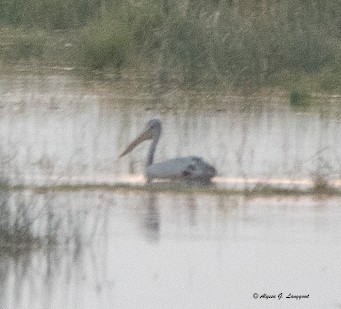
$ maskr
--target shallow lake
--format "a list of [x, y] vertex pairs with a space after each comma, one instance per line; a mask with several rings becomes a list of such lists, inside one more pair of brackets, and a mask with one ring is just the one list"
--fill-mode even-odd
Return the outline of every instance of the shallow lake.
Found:
[[[217, 186], [248, 186], [248, 179], [269, 181], [279, 179], [279, 186], [285, 186], [288, 180], [304, 185], [317, 174], [332, 180], [339, 180], [341, 148], [338, 142], [341, 134], [341, 120], [340, 97], [314, 98], [325, 102], [302, 109], [293, 109], [285, 99], [252, 97], [247, 98], [198, 93], [135, 94], [111, 91], [104, 87], [90, 87], [74, 77], [65, 75], [26, 75], [0, 77], [0, 154], [2, 178], [14, 184], [28, 184], [26, 188], [1, 194], [13, 208], [20, 202], [33, 213], [40, 209], [52, 209], [59, 214], [66, 234], [72, 229], [82, 240], [79, 245], [58, 247], [53, 250], [37, 250], [14, 258], [5, 254], [0, 254], [0, 308], [205, 308], [340, 308], [341, 264], [341, 201], [340, 197], [310, 196], [252, 197], [206, 193], [147, 192], [126, 189], [60, 190], [37, 190], [34, 185], [86, 183], [142, 183], [148, 143], [142, 145], [126, 157], [118, 160], [119, 153], [141, 131], [148, 120], [157, 116], [163, 123], [163, 133], [156, 154], [156, 160], [192, 154], [201, 156], [216, 166], [219, 174], [214, 181]], [[285, 298], [290, 295], [309, 295], [308, 299]], [[264, 295], [275, 295], [276, 299], [266, 299]]]
[[[65, 233], [75, 226], [85, 241], [85, 245], [61, 247], [51, 251], [41, 250], [14, 258], [3, 256], [0, 260], [0, 308], [197, 308], [339, 308], [341, 303], [339, 288], [341, 284], [341, 235], [340, 230], [341, 210], [339, 198], [289, 197], [247, 198], [240, 196], [210, 196], [198, 194], [134, 193], [122, 191], [110, 192], [90, 191], [42, 193], [23, 192], [12, 193], [10, 200], [17, 201], [25, 193], [28, 207], [52, 207], [64, 213], [61, 217], [66, 226]], [[283, 299], [253, 299], [253, 293], [273, 295], [283, 294]], [[309, 295], [308, 299], [286, 299], [290, 292], [294, 295]]]
[[[156, 162], [177, 156], [198, 155], [215, 166], [218, 172], [216, 182], [223, 185], [228, 183], [237, 184], [246, 180], [287, 179], [304, 181], [318, 175], [333, 179], [340, 178], [341, 146], [339, 142], [341, 135], [341, 97], [316, 98], [310, 107], [299, 109], [292, 108], [285, 99], [269, 97], [237, 97], [203, 93], [167, 93], [161, 96], [143, 93], [139, 96], [129, 93], [111, 91], [99, 86], [90, 88], [71, 76], [55, 75], [25, 75], [21, 76], [4, 76], [0, 78], [0, 145], [2, 164], [2, 174], [14, 182], [26, 183], [55, 181], [74, 182], [115, 182], [134, 176], [143, 175], [148, 145], [147, 141], [127, 156], [119, 160], [118, 156], [124, 149], [143, 129], [147, 121], [156, 117], [163, 121], [163, 132], [156, 153]], [[130, 181], [142, 181], [137, 176]]]

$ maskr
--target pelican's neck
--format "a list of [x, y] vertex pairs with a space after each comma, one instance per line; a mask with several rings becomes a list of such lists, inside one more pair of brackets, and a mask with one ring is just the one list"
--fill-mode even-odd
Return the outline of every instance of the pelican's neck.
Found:
[[154, 137], [150, 146], [147, 159], [147, 166], [149, 166], [153, 164], [154, 159], [154, 155], [159, 138], [159, 136], [155, 136], [157, 137]]

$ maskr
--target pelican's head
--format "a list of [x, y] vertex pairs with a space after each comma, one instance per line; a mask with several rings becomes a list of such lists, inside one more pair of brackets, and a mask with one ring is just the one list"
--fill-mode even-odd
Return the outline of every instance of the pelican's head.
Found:
[[161, 134], [162, 125], [160, 120], [158, 119], [151, 119], [147, 124], [145, 128], [141, 134], [132, 142], [126, 148], [119, 157], [121, 158], [122, 157], [131, 152], [135, 147], [141, 143], [146, 140], [151, 140], [158, 141], [159, 138]]
[[146, 131], [150, 132], [151, 138], [149, 139], [157, 139], [160, 137], [162, 128], [162, 124], [160, 119], [152, 119], [150, 120], [149, 120], [146, 126], [145, 131]]

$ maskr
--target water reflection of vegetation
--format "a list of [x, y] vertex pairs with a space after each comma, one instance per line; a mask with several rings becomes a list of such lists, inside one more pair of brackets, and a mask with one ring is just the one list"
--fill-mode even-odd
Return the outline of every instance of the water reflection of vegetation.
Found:
[[3, 186], [0, 191], [0, 244], [1, 252], [6, 254], [15, 255], [37, 249], [43, 249], [49, 251], [61, 246], [72, 250], [76, 252], [80, 250], [86, 239], [85, 235], [89, 235], [89, 231], [85, 232], [85, 227], [83, 224], [86, 219], [86, 212], [79, 210], [68, 209], [64, 209], [54, 201], [53, 192], [38, 193], [32, 194], [32, 190], [9, 190]]
[[[12, 206], [9, 199], [9, 191], [0, 190], [0, 242], [1, 252], [5, 251], [15, 253], [19, 250], [40, 246], [42, 239], [33, 231], [34, 219], [30, 213], [30, 210], [25, 200], [19, 200]], [[49, 244], [54, 240], [54, 235], [51, 233], [47, 239]]]

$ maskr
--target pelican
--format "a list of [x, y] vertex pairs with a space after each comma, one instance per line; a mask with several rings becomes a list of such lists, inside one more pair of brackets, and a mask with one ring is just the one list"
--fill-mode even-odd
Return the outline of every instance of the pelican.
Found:
[[161, 135], [162, 127], [162, 122], [158, 119], [152, 119], [147, 124], [142, 133], [133, 141], [129, 144], [125, 150], [121, 153], [120, 158], [128, 154], [139, 144], [146, 140], [152, 140], [147, 157], [146, 170], [146, 175], [148, 182], [152, 181], [154, 179], [187, 180], [202, 183], [210, 182], [211, 178], [216, 175], [216, 169], [199, 157], [193, 156], [181, 157], [168, 160], [154, 164], [154, 156], [157, 144]]

